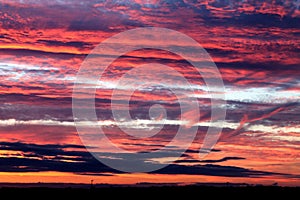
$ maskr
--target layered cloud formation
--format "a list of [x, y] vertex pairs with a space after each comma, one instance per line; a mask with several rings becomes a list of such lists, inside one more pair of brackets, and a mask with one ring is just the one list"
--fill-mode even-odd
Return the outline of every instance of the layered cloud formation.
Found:
[[[299, 105], [300, 93], [299, 48], [300, 44], [300, 13], [298, 1], [224, 1], [214, 0], [192, 1], [179, 0], [137, 1], [130, 0], [126, 1], [78, 1], [10, 1], [0, 0], [0, 98], [2, 103], [0, 107], [0, 171], [5, 172], [4, 177], [11, 173], [54, 171], [74, 174], [74, 178], [90, 176], [95, 177], [104, 173], [123, 183], [125, 175], [98, 162], [86, 151], [78, 136], [74, 125], [72, 111], [72, 91], [77, 72], [85, 58], [96, 45], [117, 33], [134, 28], [151, 26], [168, 28], [182, 32], [193, 38], [205, 48], [216, 64], [224, 80], [227, 115], [221, 136], [214, 150], [204, 160], [199, 160], [198, 155], [207, 127], [219, 125], [210, 123], [210, 94], [201, 76], [197, 74], [191, 65], [179, 56], [165, 51], [150, 49], [143, 49], [131, 52], [119, 58], [108, 68], [97, 86], [96, 104], [99, 123], [113, 142], [125, 149], [136, 152], [151, 151], [159, 149], [173, 138], [179, 126], [185, 123], [180, 117], [193, 119], [194, 112], [181, 113], [176, 97], [168, 88], [173, 87], [184, 91], [186, 96], [195, 98], [199, 101], [200, 119], [193, 120], [192, 126], [199, 128], [194, 142], [178, 161], [167, 167], [151, 174], [135, 175], [130, 182], [153, 181], [150, 177], [159, 174], [163, 182], [197, 182], [197, 178], [207, 182], [220, 181], [270, 183], [274, 180], [283, 184], [299, 185], [300, 109]], [[110, 110], [112, 90], [127, 90], [117, 85], [117, 81], [123, 74], [139, 65], [153, 62], [168, 65], [186, 77], [194, 88], [194, 92], [189, 91], [184, 85], [167, 84], [136, 90], [131, 99], [130, 110], [133, 120], [125, 121], [123, 125], [140, 130], [150, 130], [164, 123], [164, 127], [158, 135], [147, 140], [141, 140], [126, 136], [117, 126]], [[155, 103], [159, 103], [168, 109], [168, 120], [149, 118], [148, 108]], [[163, 73], [163, 69], [155, 71], [150, 69], [142, 80], [158, 78], [157, 73]], [[168, 160], [168, 156], [152, 161], [160, 164]], [[118, 158], [114, 152], [105, 152], [105, 157]], [[187, 44], [175, 44], [183, 47]], [[174, 173], [179, 178], [174, 180]]]

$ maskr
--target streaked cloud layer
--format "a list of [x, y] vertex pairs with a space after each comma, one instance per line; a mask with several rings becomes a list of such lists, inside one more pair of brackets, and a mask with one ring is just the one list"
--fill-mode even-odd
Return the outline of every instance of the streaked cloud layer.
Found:
[[[25, 0], [15, 1], [0, 0], [0, 100], [0, 162], [1, 180], [16, 182], [25, 180], [16, 178], [16, 173], [31, 173], [33, 180], [41, 173], [60, 173], [60, 181], [80, 180], [87, 183], [90, 179], [110, 181], [102, 177], [109, 176], [112, 183], [157, 182], [155, 177], [159, 176], [162, 182], [244, 182], [269, 184], [276, 182], [285, 185], [300, 185], [300, 125], [300, 109], [299, 105], [300, 93], [299, 49], [300, 43], [300, 13], [298, 1], [263, 1], [233, 0], [226, 1], [214, 0], [192, 1], [179, 0], [137, 1], [99, 1], [59, 0], [50, 2]], [[210, 123], [210, 94], [201, 76], [197, 74], [191, 65], [179, 56], [162, 50], [144, 49], [130, 52], [116, 60], [106, 71], [98, 85], [87, 82], [88, 87], [97, 87], [96, 102], [98, 121], [112, 141], [120, 147], [135, 152], [152, 151], [160, 148], [171, 140], [180, 125], [186, 123], [181, 117], [178, 102], [175, 95], [166, 88], [174, 87], [184, 92], [187, 97], [198, 98], [200, 113], [200, 119], [193, 123], [198, 129], [195, 141], [180, 159], [168, 167], [149, 174], [124, 174], [104, 166], [93, 158], [82, 145], [75, 129], [72, 113], [72, 91], [77, 71], [85, 58], [95, 46], [105, 39], [117, 33], [133, 28], [150, 26], [169, 28], [187, 34], [198, 42], [207, 50], [219, 69], [225, 85], [225, 95], [227, 114], [222, 134], [214, 150], [207, 157], [200, 161], [198, 155], [207, 127], [219, 125]], [[153, 62], [168, 65], [185, 76], [190, 82], [194, 92], [183, 85], [168, 83], [136, 90], [131, 99], [130, 110], [133, 120], [121, 122], [126, 126], [140, 130], [150, 130], [165, 125], [161, 132], [152, 138], [143, 140], [127, 136], [119, 130], [110, 110], [112, 90], [120, 90], [120, 95], [129, 88], [117, 86], [117, 80], [127, 71], [139, 65]], [[168, 111], [168, 120], [150, 119], [148, 111], [152, 104], [162, 104]], [[164, 71], [149, 69], [143, 80], [152, 79], [163, 83], [156, 74]], [[194, 112], [181, 113], [185, 118], [192, 119]], [[105, 157], [118, 158], [114, 152], [105, 152]], [[162, 163], [168, 160], [168, 156], [152, 161]], [[48, 175], [41, 181], [53, 181]], [[182, 47], [188, 44], [175, 43]], [[82, 122], [82, 126], [88, 126], [87, 122]]]

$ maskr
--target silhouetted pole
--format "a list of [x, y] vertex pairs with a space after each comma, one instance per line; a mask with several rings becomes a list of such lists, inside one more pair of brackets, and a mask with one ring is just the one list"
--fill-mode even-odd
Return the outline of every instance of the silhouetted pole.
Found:
[[92, 190], [94, 188], [93, 183], [94, 180], [91, 180], [90, 190], [91, 189]]

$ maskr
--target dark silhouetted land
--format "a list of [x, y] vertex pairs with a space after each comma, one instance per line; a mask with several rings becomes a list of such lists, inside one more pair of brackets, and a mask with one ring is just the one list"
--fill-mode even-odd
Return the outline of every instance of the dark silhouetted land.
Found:
[[232, 184], [228, 185], [224, 184], [207, 185], [209, 186], [201, 185], [177, 186], [165, 184], [159, 185], [144, 184], [132, 185], [108, 185], [102, 184], [93, 186], [81, 184], [1, 184], [0, 195], [20, 196], [18, 195], [30, 195], [34, 196], [39, 195], [49, 196], [62, 194], [63, 195], [69, 195], [73, 196], [80, 195], [94, 195], [105, 198], [108, 194], [110, 197], [131, 196], [143, 197], [144, 195], [148, 196], [165, 195], [182, 195], [180, 194], [189, 195], [199, 195], [199, 197], [206, 195], [219, 197], [221, 195], [250, 195], [253, 197], [258, 196], [262, 193], [273, 195], [281, 195], [300, 194], [300, 187], [291, 187], [269, 186], [258, 186], [243, 184]]

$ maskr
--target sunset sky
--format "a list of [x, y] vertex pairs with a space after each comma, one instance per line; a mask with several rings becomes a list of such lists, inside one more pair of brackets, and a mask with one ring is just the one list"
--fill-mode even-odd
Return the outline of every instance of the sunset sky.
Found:
[[[201, 182], [226, 182], [270, 185], [277, 182], [281, 185], [300, 186], [300, 1], [296, 0], [268, 0], [264, 1], [242, 0], [89, 0], [55, 0], [51, 1], [37, 0], [0, 0], [0, 175], [0, 182], [51, 182], [74, 183], [108, 183], [121, 184], [146, 182], [187, 184]], [[191, 64], [178, 55], [171, 52], [151, 48], [131, 51], [114, 61], [105, 71], [98, 83], [85, 83], [96, 88], [95, 103], [99, 125], [110, 140], [119, 147], [134, 153], [151, 152], [162, 148], [172, 140], [185, 119], [192, 122], [187, 125], [197, 129], [197, 134], [193, 142], [181, 157], [162, 169], [147, 173], [125, 173], [109, 167], [100, 162], [89, 153], [77, 133], [72, 112], [72, 93], [78, 71], [92, 50], [104, 40], [124, 31], [142, 27], [154, 27], [167, 28], [183, 33], [197, 41], [208, 53], [220, 71], [225, 87], [224, 96], [227, 112], [222, 131], [218, 141], [209, 154], [199, 159], [199, 151], [209, 126], [222, 126], [217, 123], [211, 123], [211, 93], [205, 85], [204, 77], [200, 76]], [[131, 89], [130, 85], [119, 86], [118, 81], [121, 76], [143, 64], [149, 64], [139, 80], [143, 81], [152, 80], [160, 84], [135, 90], [131, 97], [129, 109], [132, 119], [123, 122], [124, 126], [137, 130], [137, 134], [158, 128], [163, 125], [159, 115], [156, 120], [149, 117], [148, 109], [155, 104], [161, 104], [168, 111], [164, 126], [158, 134], [149, 138], [142, 138], [126, 135], [115, 122], [111, 109], [112, 95], [115, 90], [120, 92], [114, 101], [121, 105], [123, 95]], [[148, 63], [157, 63], [169, 66], [185, 77], [194, 89], [192, 93], [185, 85], [168, 81], [166, 69], [152, 66]], [[195, 118], [195, 109], [181, 113], [177, 97], [188, 103], [187, 96], [196, 99], [199, 105], [200, 119]], [[145, 161], [163, 165], [171, 159], [171, 154]], [[120, 154], [107, 150], [101, 154], [109, 159], [120, 159]], [[170, 87], [180, 90], [183, 95], [177, 96], [170, 91]], [[175, 145], [170, 148], [171, 152], [179, 151], [181, 147]], [[172, 45], [184, 47], [189, 45], [175, 41]], [[148, 46], [157, 45], [154, 40]], [[174, 77], [179, 74], [167, 74]], [[86, 97], [82, 93], [81, 100]]]

